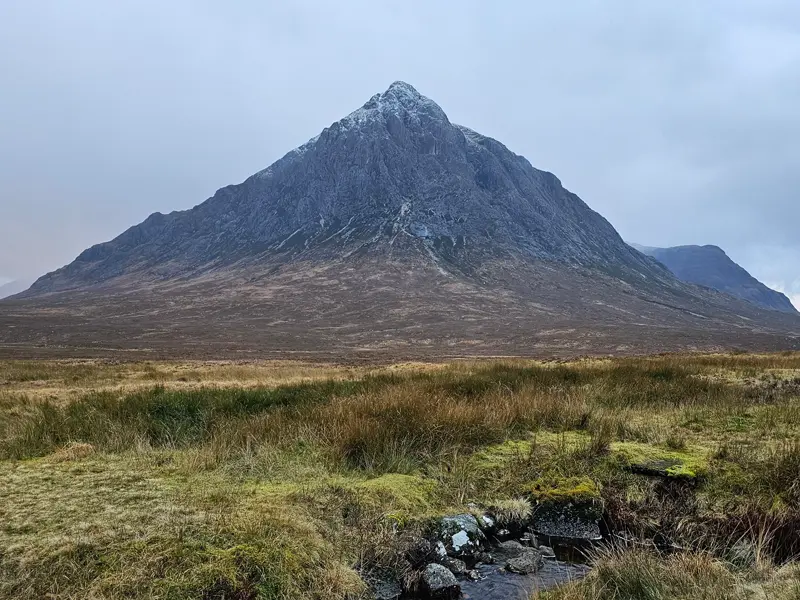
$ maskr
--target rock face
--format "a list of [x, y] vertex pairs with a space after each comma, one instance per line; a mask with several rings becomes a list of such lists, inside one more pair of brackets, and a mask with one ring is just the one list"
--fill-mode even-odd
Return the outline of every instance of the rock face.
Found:
[[241, 184], [222, 188], [211, 198], [191, 210], [166, 214], [156, 213], [113, 240], [87, 249], [71, 264], [36, 281], [30, 295], [97, 284], [134, 273], [156, 279], [196, 276], [231, 265], [263, 260], [264, 255], [288, 259], [301, 254], [336, 255], [359, 252], [377, 245], [401, 245], [404, 240], [447, 268], [468, 272], [490, 258], [515, 256], [591, 266], [653, 277], [662, 276], [658, 267], [625, 244], [611, 225], [563, 186], [554, 175], [539, 170], [495, 140], [450, 122], [443, 109], [404, 82], [395, 82], [386, 92], [373, 96], [364, 106], [324, 130], [321, 134]]
[[663, 264], [676, 276], [683, 281], [708, 287], [745, 300], [763, 308], [790, 313], [797, 313], [797, 309], [792, 304], [788, 297], [781, 293], [771, 289], [750, 275], [746, 270], [729, 258], [721, 248], [712, 245], [698, 246], [693, 245], [665, 248], [658, 248], [632, 245], [638, 250], [654, 258]]

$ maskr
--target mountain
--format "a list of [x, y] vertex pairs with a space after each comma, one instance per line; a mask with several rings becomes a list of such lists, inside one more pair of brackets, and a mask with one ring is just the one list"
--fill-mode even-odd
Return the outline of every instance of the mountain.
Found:
[[360, 109], [325, 129], [321, 134], [241, 184], [225, 187], [204, 203], [188, 211], [153, 215], [113, 240], [87, 249], [71, 264], [38, 280], [31, 289], [31, 295], [92, 285], [131, 275], [160, 278], [189, 277], [236, 263], [261, 261], [264, 255], [290, 257], [311, 252], [336, 256], [394, 242], [400, 236], [436, 260], [467, 273], [488, 258], [514, 256], [625, 269], [629, 273], [653, 274], [654, 267], [624, 243], [610, 224], [563, 187], [554, 175], [540, 171], [496, 141], [450, 122], [440, 107], [404, 82], [395, 82], [385, 93], [374, 96]]
[[450, 122], [443, 109], [404, 82], [396, 83], [295, 150], [238, 185], [226, 186], [192, 210], [153, 215], [112, 240], [87, 249], [68, 265], [39, 279], [23, 294], [0, 304], [0, 348], [70, 348], [88, 355], [111, 349], [169, 355], [259, 356], [273, 352], [386, 355], [507, 354], [609, 352], [728, 347], [794, 348], [800, 339], [800, 320], [762, 310], [726, 295], [679, 281], [660, 263], [628, 246], [609, 223], [549, 173], [539, 170], [495, 140]]
[[32, 280], [16, 280], [0, 285], [0, 299], [2, 299], [22, 292], [28, 289], [33, 282]]
[[729, 258], [721, 248], [713, 245], [698, 246], [692, 245], [664, 248], [657, 248], [632, 245], [637, 249], [646, 254], [653, 257], [663, 264], [674, 274], [683, 281], [709, 287], [742, 299], [767, 309], [791, 313], [797, 313], [796, 309], [785, 295], [768, 287], [749, 274], [746, 270]]

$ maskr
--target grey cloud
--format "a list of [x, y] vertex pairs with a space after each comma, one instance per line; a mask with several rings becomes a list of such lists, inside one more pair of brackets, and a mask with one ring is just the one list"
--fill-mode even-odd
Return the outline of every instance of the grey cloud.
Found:
[[14, 277], [41, 273], [64, 264], [89, 245], [110, 238], [153, 212], [186, 208], [261, 169], [398, 79], [405, 79], [441, 104], [452, 120], [497, 138], [538, 167], [548, 169], [611, 221], [625, 238], [657, 246], [691, 243], [717, 243], [760, 279], [791, 292], [800, 277], [800, 205], [797, 201], [800, 155], [800, 5], [790, 0], [720, 0], [679, 4], [610, 0], [584, 0], [570, 3], [518, 2], [499, 5], [476, 1], [408, 2], [239, 2], [232, 6], [195, 0], [65, 3], [53, 0], [34, 3], [11, 1], [0, 6], [0, 230], [0, 275]]

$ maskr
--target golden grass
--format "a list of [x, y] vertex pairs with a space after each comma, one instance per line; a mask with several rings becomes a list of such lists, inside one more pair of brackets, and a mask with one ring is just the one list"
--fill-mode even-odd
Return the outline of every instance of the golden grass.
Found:
[[91, 444], [79, 442], [70, 442], [49, 456], [51, 461], [59, 462], [76, 461], [88, 457], [95, 453], [95, 447]]
[[686, 552], [660, 557], [655, 553], [639, 548], [603, 550], [592, 557], [594, 568], [585, 580], [567, 585], [555, 590], [534, 595], [534, 600], [754, 600], [758, 599], [781, 600], [796, 600], [800, 591], [800, 570], [795, 566], [755, 565], [742, 569], [709, 553]]
[[156, 384], [175, 390], [191, 390], [206, 387], [229, 387], [245, 388], [268, 387], [331, 379], [353, 379], [377, 372], [407, 372], [438, 369], [441, 365], [418, 363], [407, 363], [378, 367], [351, 367], [296, 361], [161, 361], [124, 362], [86, 359], [82, 360], [0, 361], [0, 397], [17, 399], [24, 397], [32, 401], [45, 400], [68, 402], [90, 392], [110, 392], [121, 395], [149, 388]]

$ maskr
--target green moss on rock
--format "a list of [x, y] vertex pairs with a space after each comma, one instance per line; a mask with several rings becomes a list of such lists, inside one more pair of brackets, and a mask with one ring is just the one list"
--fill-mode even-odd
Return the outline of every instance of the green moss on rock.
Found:
[[556, 502], [583, 501], [600, 499], [600, 485], [587, 477], [569, 477], [564, 479], [550, 478], [540, 479], [525, 485], [522, 491], [538, 502], [545, 502], [549, 501]]
[[611, 445], [612, 454], [627, 468], [638, 473], [661, 476], [679, 479], [696, 479], [705, 477], [709, 471], [709, 457], [710, 453], [707, 449], [699, 447], [691, 447], [682, 451], [668, 450], [655, 446], [634, 442], [618, 442]]
[[354, 485], [354, 489], [365, 497], [369, 501], [387, 507], [396, 512], [405, 512], [415, 515], [423, 515], [429, 512], [433, 504], [433, 496], [436, 489], [436, 483], [417, 475], [410, 475], [390, 473], [379, 477], [359, 482]]

